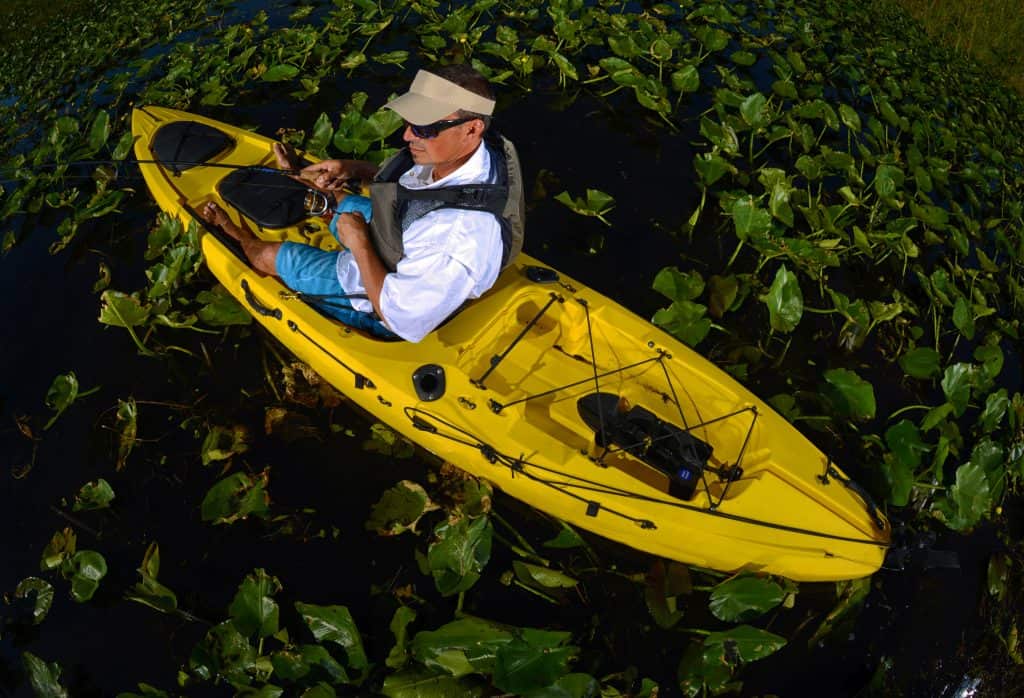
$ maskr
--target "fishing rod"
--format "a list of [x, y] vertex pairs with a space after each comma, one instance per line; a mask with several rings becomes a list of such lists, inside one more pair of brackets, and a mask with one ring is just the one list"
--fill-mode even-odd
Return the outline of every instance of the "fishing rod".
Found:
[[[302, 175], [303, 169], [284, 169], [265, 166], [178, 160], [167, 161], [152, 159], [129, 159], [119, 160], [107, 159], [105, 160], [81, 160], [64, 163], [47, 163], [31, 166], [27, 169], [37, 170], [45, 168], [111, 165], [116, 166], [120, 164], [157, 164], [169, 170], [177, 177], [182, 175], [183, 171], [178, 167], [210, 167], [235, 170], [247, 170], [258, 173], [294, 176], [298, 179], [310, 181]], [[310, 187], [307, 193], [307, 210], [314, 216], [321, 215], [334, 210], [329, 197], [325, 192]], [[351, 193], [358, 193], [358, 185], [353, 184], [353, 180], [346, 180], [341, 189]], [[260, 186], [271, 188], [291, 188], [286, 186], [263, 182]], [[89, 178], [91, 175], [62, 175], [71, 178]], [[15, 182], [19, 180], [2, 180], [6, 182]]]
[[[177, 175], [182, 173], [178, 166], [191, 167], [202, 166], [238, 170], [250, 170], [267, 173], [276, 173], [290, 175], [301, 175], [302, 169], [285, 169], [256, 165], [245, 165], [225, 163], [215, 163], [196, 161], [173, 160], [167, 161], [160, 160], [132, 159], [117, 160], [109, 159], [107, 160], [81, 160], [64, 163], [46, 163], [28, 167], [28, 169], [36, 169], [79, 166], [90, 166], [128, 164], [157, 164], [169, 169]], [[23, 169], [23, 167], [18, 167], [14, 169]]]

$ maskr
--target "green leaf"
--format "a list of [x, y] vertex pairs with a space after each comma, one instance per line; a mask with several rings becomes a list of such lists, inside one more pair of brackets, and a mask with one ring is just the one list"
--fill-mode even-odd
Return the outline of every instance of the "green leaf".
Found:
[[856, 133], [861, 130], [861, 121], [859, 116], [853, 108], [846, 104], [840, 104], [839, 109], [839, 115], [842, 122], [852, 131]]
[[985, 374], [992, 380], [996, 379], [1002, 371], [1004, 363], [1004, 353], [998, 344], [992, 344], [990, 345], [983, 345], [976, 347], [973, 353], [974, 358], [981, 362]]
[[229, 619], [211, 628], [193, 650], [189, 660], [189, 668], [193, 674], [207, 681], [211, 681], [220, 678], [242, 685], [249, 685], [251, 681], [249, 673], [256, 665], [257, 652], [247, 640], [234, 626]]
[[129, 295], [113, 290], [107, 290], [102, 293], [101, 298], [102, 305], [99, 317], [99, 321], [107, 325], [130, 328], [136, 327], [144, 324], [148, 318], [151, 310], [151, 306], [142, 304], [136, 294]]
[[822, 163], [819, 158], [806, 155], [802, 155], [796, 160], [795, 167], [807, 180], [814, 181], [822, 177], [823, 171]]
[[986, 404], [978, 421], [984, 433], [990, 433], [999, 428], [1010, 407], [1010, 401], [1005, 388], [1002, 388], [996, 392], [989, 395], [986, 399]]
[[65, 561], [76, 551], [76, 535], [73, 529], [68, 527], [61, 531], [56, 531], [46, 546], [41, 557], [40, 566], [40, 571], [50, 571], [63, 566]]
[[183, 227], [179, 219], [161, 211], [158, 215], [156, 224], [150, 229], [147, 239], [147, 248], [144, 258], [148, 260], [156, 259], [162, 256], [167, 248], [178, 240], [182, 235]]
[[743, 625], [721, 632], [713, 632], [705, 638], [705, 646], [709, 648], [721, 648], [723, 660], [728, 662], [730, 657], [735, 657], [744, 662], [752, 662], [768, 656], [782, 648], [786, 643], [785, 639], [772, 633], [747, 625]]
[[857, 608], [863, 603], [871, 589], [871, 577], [864, 577], [859, 579], [838, 582], [836, 586], [839, 597], [837, 605], [828, 614], [808, 641], [808, 647], [813, 648], [833, 630], [839, 622], [850, 616], [851, 612]]
[[477, 698], [487, 694], [488, 687], [467, 678], [458, 678], [447, 675], [440, 675], [421, 669], [410, 669], [389, 675], [384, 680], [381, 692], [390, 698]]
[[74, 498], [73, 511], [92, 510], [109, 508], [111, 501], [115, 498], [115, 494], [109, 483], [103, 477], [82, 486]]
[[577, 580], [561, 572], [545, 567], [515, 560], [513, 564], [513, 569], [519, 580], [529, 585], [537, 585], [547, 588], [574, 588], [579, 584]]
[[393, 65], [397, 65], [401, 66], [409, 60], [409, 52], [404, 50], [396, 50], [378, 54], [373, 57], [374, 61], [382, 64]]
[[235, 325], [250, 325], [253, 320], [252, 314], [233, 297], [223, 286], [218, 284], [211, 290], [201, 291], [196, 297], [196, 301], [204, 305], [197, 313], [199, 318], [207, 325], [213, 327], [219, 327]]
[[754, 202], [753, 198], [748, 196], [736, 199], [732, 206], [731, 211], [737, 237], [741, 240], [746, 240], [751, 236], [764, 236], [771, 232], [771, 216], [769, 212], [757, 206]]
[[741, 50], [733, 53], [730, 57], [731, 60], [738, 65], [746, 67], [754, 65], [757, 61], [757, 57], [755, 54], [745, 50]]
[[90, 600], [98, 588], [100, 580], [107, 574], [107, 566], [104, 558], [99, 552], [84, 550], [76, 553], [69, 559], [68, 572], [71, 582], [71, 596], [75, 601], [80, 603]]
[[212, 462], [226, 460], [238, 454], [246, 452], [248, 448], [248, 431], [243, 425], [236, 425], [229, 427], [222, 427], [218, 425], [213, 425], [205, 437], [201, 449], [201, 457], [203, 465], [208, 465]]
[[908, 420], [904, 419], [888, 428], [885, 434], [885, 440], [889, 448], [902, 463], [913, 472], [917, 470], [921, 463], [922, 454], [927, 452], [931, 449], [921, 441], [919, 428]]
[[964, 337], [969, 340], [973, 340], [975, 332], [974, 314], [971, 306], [964, 297], [958, 297], [955, 303], [952, 318], [954, 324]]
[[568, 663], [576, 648], [572, 647], [559, 647], [555, 648], [531, 644], [522, 638], [516, 638], [507, 644], [500, 647], [496, 653], [493, 680], [495, 687], [508, 693], [519, 695], [548, 686], [568, 671]]
[[135, 584], [126, 592], [125, 597], [129, 600], [141, 603], [161, 612], [168, 613], [175, 611], [178, 606], [176, 596], [172, 590], [157, 581], [160, 565], [159, 545], [155, 541], [148, 546], [140, 566], [137, 570], [142, 578], [141, 582]]
[[693, 162], [694, 168], [697, 172], [705, 186], [711, 186], [723, 176], [728, 173], [737, 173], [736, 168], [720, 155], [717, 153], [703, 153], [695, 156]]
[[770, 324], [773, 330], [785, 333], [791, 332], [800, 322], [803, 312], [803, 296], [796, 275], [788, 271], [784, 264], [779, 267], [768, 293], [759, 296], [759, 300], [767, 305], [770, 316]]
[[417, 533], [416, 526], [425, 514], [438, 509], [422, 486], [412, 481], [403, 480], [384, 492], [380, 499], [374, 506], [366, 525], [367, 530], [375, 531], [380, 535], [397, 535], [407, 531]]
[[490, 557], [493, 529], [487, 516], [470, 521], [463, 517], [455, 522], [443, 521], [434, 528], [435, 539], [430, 544], [427, 555], [428, 566], [434, 578], [438, 591], [446, 597], [467, 590], [475, 584]]
[[914, 378], [925, 379], [936, 376], [940, 368], [940, 354], [930, 347], [914, 347], [899, 357], [899, 364], [906, 374]]
[[889, 488], [888, 501], [896, 506], [907, 506], [915, 481], [915, 474], [912, 468], [905, 462], [892, 453], [885, 453], [879, 466]]
[[93, 155], [101, 149], [108, 141], [110, 133], [110, 118], [108, 113], [104, 111], [98, 112], [91, 125], [88, 138], [88, 152]]
[[457, 678], [472, 673], [490, 674], [494, 672], [497, 654], [500, 648], [518, 638], [535, 647], [552, 650], [565, 644], [570, 638], [570, 633], [547, 631], [501, 625], [471, 616], [466, 615], [433, 631], [424, 631], [416, 634], [411, 644], [411, 651], [415, 659], [428, 668], [443, 671]]
[[34, 625], [40, 624], [45, 618], [52, 604], [54, 593], [53, 586], [45, 580], [35, 577], [27, 577], [17, 584], [14, 596], [19, 599], [31, 599], [33, 603], [32, 621]]
[[937, 502], [934, 510], [945, 522], [947, 526], [958, 531], [967, 531], [973, 528], [990, 510], [992, 503], [992, 492], [983, 467], [979, 464], [969, 462], [957, 468], [955, 484], [950, 488], [948, 499]]
[[210, 521], [215, 524], [230, 523], [244, 519], [251, 515], [261, 518], [269, 518], [269, 496], [266, 491], [270, 472], [266, 470], [254, 477], [244, 473], [235, 473], [215, 484], [206, 494], [201, 505], [201, 516], [203, 521]]
[[405, 666], [408, 660], [407, 642], [408, 626], [417, 616], [416, 610], [404, 605], [398, 607], [392, 617], [389, 627], [395, 638], [395, 644], [390, 650], [385, 662], [389, 668], [397, 670]]
[[744, 121], [749, 125], [755, 129], [763, 128], [771, 123], [772, 117], [768, 107], [767, 99], [762, 93], [758, 92], [746, 97], [740, 106], [740, 113]]
[[48, 663], [26, 650], [22, 655], [22, 663], [33, 691], [37, 698], [67, 698], [68, 694], [64, 687], [59, 683], [61, 668], [56, 662]]
[[732, 309], [739, 293], [739, 283], [735, 274], [725, 277], [714, 275], [708, 279], [708, 312], [714, 319], [721, 319], [727, 311]]
[[682, 272], [676, 267], [667, 267], [660, 270], [653, 281], [652, 288], [672, 301], [687, 300], [694, 300], [703, 293], [705, 285], [704, 281], [700, 273], [696, 271]]
[[736, 154], [739, 150], [739, 142], [738, 137], [735, 131], [731, 126], [713, 121], [707, 117], [702, 117], [700, 124], [700, 133], [713, 145], [726, 154]]
[[[287, 64], [276, 64], [268, 69], [262, 76], [263, 81], [274, 82], [290, 80], [296, 77], [299, 72], [299, 68], [295, 66]], [[365, 63], [365, 56], [363, 60]]]
[[751, 576], [743, 576], [724, 581], [711, 590], [709, 607], [714, 617], [727, 622], [743, 622], [757, 617], [779, 605], [785, 597], [785, 593], [780, 585], [769, 579]]
[[645, 576], [644, 599], [647, 607], [658, 626], [664, 628], [671, 628], [684, 616], [683, 609], [679, 607], [678, 596], [692, 592], [692, 582], [687, 568], [677, 563], [670, 563], [666, 566], [665, 562], [659, 559], [650, 566]]
[[359, 632], [349, 610], [343, 606], [321, 606], [296, 602], [295, 607], [318, 642], [332, 642], [342, 647], [345, 651], [349, 668], [362, 671], [368, 668], [368, 661]]
[[577, 71], [575, 67], [567, 57], [560, 53], [556, 52], [551, 52], [550, 57], [558, 69], [561, 76], [563, 77], [567, 77], [575, 81], [579, 79]]
[[827, 385], [827, 392], [835, 408], [840, 415], [860, 420], [873, 418], [876, 410], [876, 402], [872, 385], [864, 380], [855, 372], [847, 369], [840, 368], [826, 371], [824, 375]]
[[688, 698], [696, 698], [700, 696], [721, 694], [732, 688], [739, 688], [729, 683], [732, 676], [732, 666], [725, 661], [719, 645], [709, 647], [704, 642], [694, 642], [687, 647], [680, 661], [677, 671], [680, 690]]
[[413, 444], [385, 424], [377, 422], [371, 426], [371, 439], [363, 443], [363, 449], [373, 451], [397, 458], [410, 458], [415, 452]]
[[112, 159], [116, 161], [121, 161], [125, 159], [133, 147], [135, 142], [135, 135], [130, 131], [126, 131], [119, 140], [112, 153]]
[[680, 69], [673, 72], [670, 76], [671, 86], [677, 91], [681, 93], [691, 93], [697, 91], [700, 86], [700, 75], [695, 65], [685, 65]]
[[700, 43], [710, 52], [718, 51], [725, 48], [728, 44], [730, 36], [726, 31], [706, 25], [702, 25], [693, 32]]
[[243, 580], [229, 608], [229, 612], [238, 631], [246, 636], [255, 635], [260, 638], [264, 638], [277, 632], [279, 627], [279, 613], [278, 604], [271, 597], [282, 589], [278, 578], [268, 575], [262, 568], [258, 568]]
[[707, 335], [712, 325], [711, 320], [705, 317], [707, 309], [704, 305], [687, 301], [678, 301], [671, 304], [670, 308], [658, 310], [652, 318], [652, 323], [662, 328], [691, 347], [697, 346]]
[[321, 157], [325, 155], [326, 149], [333, 139], [334, 129], [330, 117], [325, 113], [321, 113], [314, 125], [312, 134], [306, 142], [306, 149], [315, 155]]
[[558, 534], [553, 538], [541, 544], [545, 547], [555, 549], [569, 549], [582, 547], [586, 547], [586, 543], [575, 530], [563, 522], [559, 522], [562, 527]]
[[[525, 698], [595, 698], [602, 695], [617, 698], [620, 694], [613, 688], [603, 693], [602, 688], [596, 679], [588, 674], [580, 673], [570, 673], [560, 677], [551, 685], [525, 694]], [[638, 687], [638, 692], [628, 694], [637, 698], [650, 698], [657, 695], [656, 684], [645, 678]]]
[[118, 400], [118, 408], [116, 412], [116, 427], [118, 434], [118, 450], [115, 468], [118, 471], [122, 470], [126, 464], [127, 458], [130, 454], [136, 442], [137, 432], [137, 407], [134, 398], [130, 398], [126, 401]]
[[45, 405], [55, 412], [43, 429], [48, 430], [68, 407], [76, 400], [79, 394], [79, 384], [74, 371], [64, 374], [59, 374], [53, 380], [46, 394]]
[[970, 398], [974, 367], [967, 363], [958, 363], [947, 367], [944, 373], [941, 386], [945, 395], [954, 408], [954, 412], [957, 417], [962, 416], [966, 409]]

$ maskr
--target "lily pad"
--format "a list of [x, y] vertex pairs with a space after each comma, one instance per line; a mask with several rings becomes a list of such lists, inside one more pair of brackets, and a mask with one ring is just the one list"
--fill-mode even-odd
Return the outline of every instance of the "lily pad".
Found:
[[482, 517], [472, 520], [463, 517], [454, 522], [444, 521], [435, 527], [434, 534], [435, 538], [428, 548], [427, 561], [439, 592], [445, 596], [468, 590], [476, 583], [490, 558], [493, 530], [488, 517]]
[[29, 651], [23, 651], [22, 656], [22, 663], [33, 691], [37, 698], [68, 698], [67, 690], [60, 684], [61, 667], [55, 662], [48, 663]]
[[940, 367], [940, 357], [937, 351], [930, 347], [915, 347], [900, 356], [899, 362], [905, 373], [913, 378], [926, 379], [938, 375]]
[[840, 368], [826, 371], [824, 375], [827, 387], [826, 392], [835, 408], [840, 415], [860, 420], [869, 419], [875, 417], [876, 405], [874, 391], [872, 385], [863, 379], [855, 371]]
[[54, 593], [53, 586], [45, 580], [35, 577], [27, 577], [17, 584], [14, 595], [19, 599], [29, 599], [33, 602], [32, 622], [36, 625], [40, 624], [45, 618], [52, 604]]
[[751, 576], [742, 576], [722, 582], [711, 591], [709, 607], [713, 615], [721, 620], [729, 622], [743, 622], [757, 617], [779, 605], [785, 597], [785, 593], [780, 585], [770, 579]]
[[403, 480], [387, 490], [374, 507], [366, 524], [367, 530], [372, 530], [381, 535], [397, 535], [407, 531], [417, 533], [416, 527], [422, 517], [427, 513], [438, 509], [422, 486], [409, 480]]
[[74, 498], [73, 511], [92, 510], [109, 508], [111, 501], [115, 498], [115, 494], [109, 483], [103, 477], [82, 486]]
[[229, 608], [229, 612], [238, 631], [246, 636], [256, 635], [259, 639], [272, 635], [278, 631], [279, 623], [279, 611], [277, 603], [271, 598], [282, 588], [278, 579], [268, 574], [262, 569], [256, 569], [243, 580]]
[[218, 524], [231, 523], [252, 516], [263, 518], [269, 518], [269, 496], [266, 490], [269, 480], [269, 471], [266, 470], [255, 476], [244, 473], [235, 473], [216, 483], [206, 494], [201, 505], [201, 520]]
[[71, 582], [71, 595], [74, 600], [81, 603], [91, 599], [99, 587], [99, 583], [107, 573], [107, 566], [104, 558], [99, 552], [88, 550], [83, 550], [74, 554], [68, 562], [66, 573]]
[[344, 649], [349, 667], [360, 672], [366, 670], [369, 665], [360, 634], [348, 609], [343, 606], [321, 606], [296, 602], [295, 607], [318, 642], [333, 642]]
[[774, 280], [768, 292], [758, 297], [768, 308], [770, 316], [770, 324], [773, 330], [786, 333], [792, 332], [800, 322], [803, 312], [803, 296], [796, 275], [788, 271], [783, 263], [778, 269]]

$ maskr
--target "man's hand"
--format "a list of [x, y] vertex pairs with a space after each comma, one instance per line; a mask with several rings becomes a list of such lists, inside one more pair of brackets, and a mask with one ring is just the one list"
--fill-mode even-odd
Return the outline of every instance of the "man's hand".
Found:
[[368, 233], [368, 226], [363, 216], [358, 213], [346, 212], [339, 215], [337, 226], [338, 238], [343, 245], [354, 253], [366, 249], [371, 245]]
[[326, 160], [303, 168], [301, 175], [303, 179], [310, 180], [316, 188], [328, 192], [341, 191], [348, 181], [370, 179], [376, 174], [376, 166], [368, 162], [356, 160], [336, 160]]

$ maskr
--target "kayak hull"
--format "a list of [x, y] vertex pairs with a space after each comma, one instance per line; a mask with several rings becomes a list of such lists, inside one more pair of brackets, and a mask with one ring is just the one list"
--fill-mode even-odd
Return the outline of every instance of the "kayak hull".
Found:
[[[206, 264], [219, 281], [285, 346], [359, 406], [418, 445], [534, 507], [567, 522], [654, 555], [727, 572], [746, 570], [810, 581], [849, 579], [870, 575], [880, 567], [890, 538], [888, 522], [834, 463], [771, 408], [719, 368], [666, 333], [601, 294], [523, 254], [501, 274], [494, 287], [417, 344], [380, 340], [324, 316], [307, 302], [289, 296], [279, 279], [253, 271], [236, 246], [210, 229], [201, 238]], [[658, 423], [676, 425], [712, 449], [709, 464], [721, 473], [703, 472], [691, 498], [676, 496], [672, 470], [654, 466], [637, 450], [607, 444], [581, 416], [580, 401], [595, 392], [616, 396], [623, 408], [638, 407]], [[231, 145], [211, 158], [208, 164], [273, 166], [271, 139], [193, 114], [157, 107], [142, 107], [132, 113], [137, 160], [155, 160], [152, 143], [161, 126], [189, 120], [228, 134]], [[188, 225], [205, 201], [218, 201], [237, 222], [241, 215], [221, 198], [217, 185], [231, 170], [202, 165], [177, 172], [156, 164], [139, 165], [158, 206]], [[250, 225], [264, 240], [297, 240], [329, 249], [338, 248], [322, 220], [314, 218], [277, 230]]]

